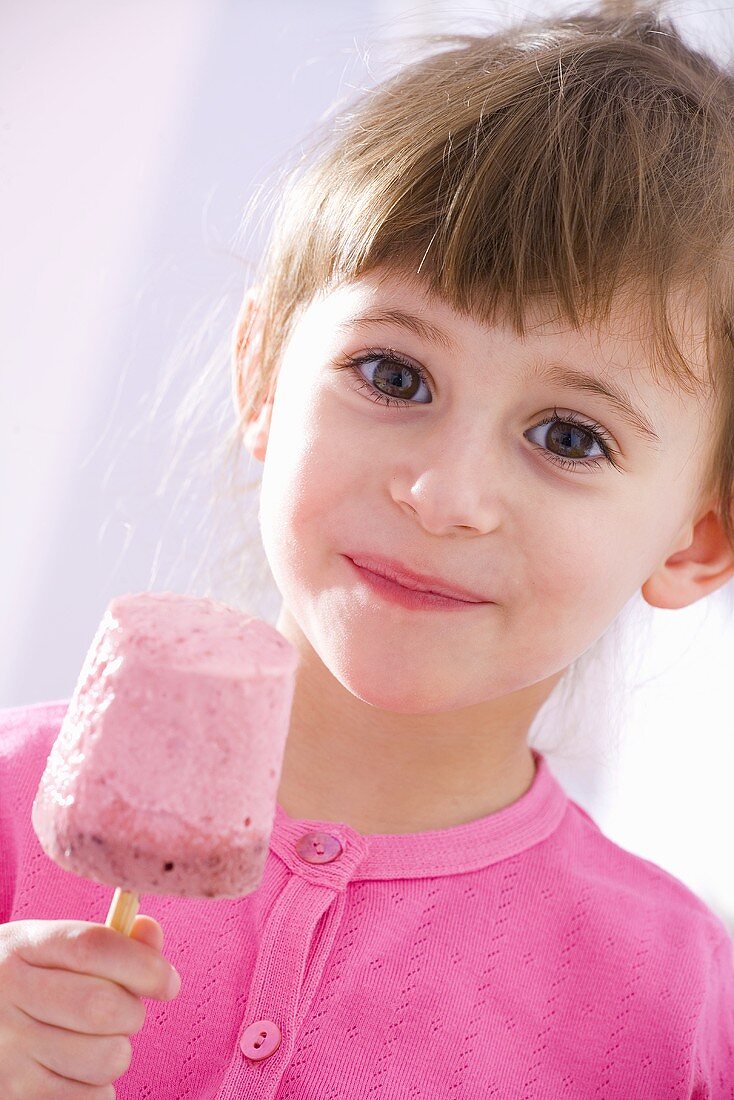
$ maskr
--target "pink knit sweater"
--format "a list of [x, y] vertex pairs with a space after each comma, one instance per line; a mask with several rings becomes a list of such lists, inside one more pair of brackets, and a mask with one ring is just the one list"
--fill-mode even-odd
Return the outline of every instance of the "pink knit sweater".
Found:
[[[361, 835], [344, 823], [290, 819], [278, 805], [264, 879], [258, 891], [240, 899], [206, 900], [142, 895], [140, 911], [159, 919], [165, 933], [164, 954], [182, 974], [182, 992], [170, 1003], [148, 1000], [145, 1026], [133, 1038], [133, 1064], [115, 1084], [118, 1100], [578, 1100], [732, 1100], [734, 1096], [734, 944], [723, 922], [677, 878], [607, 839], [584, 810], [568, 798], [539, 753], [533, 786], [513, 804], [480, 820], [442, 830], [404, 835]], [[113, 891], [58, 868], [43, 852], [31, 827], [31, 805], [48, 753], [69, 702], [65, 700], [0, 711], [0, 921], [61, 918], [104, 922]]]

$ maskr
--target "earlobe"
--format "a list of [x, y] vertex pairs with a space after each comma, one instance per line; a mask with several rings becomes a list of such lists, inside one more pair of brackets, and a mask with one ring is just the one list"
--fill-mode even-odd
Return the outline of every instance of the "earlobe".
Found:
[[641, 595], [650, 606], [666, 609], [676, 609], [688, 606], [720, 588], [734, 576], [734, 549], [730, 544], [720, 518], [715, 510], [711, 510], [692, 527], [688, 545], [670, 555], [642, 586]]

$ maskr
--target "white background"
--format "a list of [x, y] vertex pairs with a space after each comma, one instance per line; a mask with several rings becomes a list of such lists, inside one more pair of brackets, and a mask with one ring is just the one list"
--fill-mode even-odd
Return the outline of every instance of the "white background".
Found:
[[[151, 588], [189, 591], [191, 564], [201, 550], [194, 520], [156, 495], [172, 424], [167, 406], [149, 427], [150, 402], [173, 351], [217, 299], [222, 301], [217, 332], [207, 333], [188, 370], [231, 328], [257, 242], [245, 253], [234, 246], [242, 212], [260, 180], [305, 136], [336, 97], [380, 79], [384, 42], [411, 31], [466, 28], [478, 17], [488, 23], [535, 7], [342, 0], [233, 2], [202, 0], [5, 2], [0, 9], [0, 335], [0, 707], [69, 697], [96, 625], [112, 595]], [[608, 760], [590, 721], [586, 754], [552, 769], [611, 838], [681, 878], [734, 928], [732, 678], [734, 674], [734, 629], [729, 605], [712, 600], [679, 612], [655, 611], [649, 658], [618, 755]], [[689, 37], [723, 60], [730, 58], [734, 9], [677, 4], [669, 9]], [[178, 523], [167, 544], [160, 534]]]

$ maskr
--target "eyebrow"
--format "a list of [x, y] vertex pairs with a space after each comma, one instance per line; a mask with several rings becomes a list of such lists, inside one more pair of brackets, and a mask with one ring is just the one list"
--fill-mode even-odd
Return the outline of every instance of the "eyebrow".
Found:
[[[545, 362], [531, 372], [537, 376], [541, 375], [554, 384], [603, 397], [638, 434], [654, 445], [660, 445], [661, 440], [650, 421], [632, 403], [627, 393], [621, 388], [559, 362]], [[459, 348], [453, 339], [444, 331], [428, 320], [403, 309], [385, 307], [366, 309], [337, 325], [337, 331], [342, 332], [375, 324], [392, 324], [412, 332], [422, 340], [436, 345], [453, 354], [458, 354]]]

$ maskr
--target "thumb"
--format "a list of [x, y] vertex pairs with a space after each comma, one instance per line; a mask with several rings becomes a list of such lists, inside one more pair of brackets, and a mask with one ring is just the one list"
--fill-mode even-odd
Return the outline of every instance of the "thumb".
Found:
[[164, 935], [161, 925], [152, 917], [147, 915], [136, 915], [129, 935], [131, 939], [135, 939], [148, 945], [158, 951], [162, 950]]

